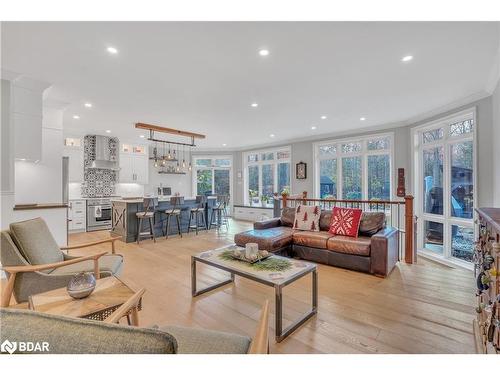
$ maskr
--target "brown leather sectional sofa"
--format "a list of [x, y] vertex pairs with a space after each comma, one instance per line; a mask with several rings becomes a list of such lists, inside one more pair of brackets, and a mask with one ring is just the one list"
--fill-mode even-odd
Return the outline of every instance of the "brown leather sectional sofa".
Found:
[[242, 246], [250, 242], [258, 243], [259, 248], [283, 255], [297, 257], [316, 262], [369, 273], [384, 277], [388, 275], [394, 267], [398, 259], [399, 234], [396, 228], [385, 226], [385, 214], [381, 212], [363, 212], [360, 225], [359, 234], [357, 238], [338, 235], [333, 235], [328, 232], [332, 215], [332, 211], [322, 211], [320, 218], [320, 232], [292, 230], [295, 213], [295, 208], [283, 208], [281, 217], [254, 223], [254, 229], [236, 234], [234, 240], [237, 245]]

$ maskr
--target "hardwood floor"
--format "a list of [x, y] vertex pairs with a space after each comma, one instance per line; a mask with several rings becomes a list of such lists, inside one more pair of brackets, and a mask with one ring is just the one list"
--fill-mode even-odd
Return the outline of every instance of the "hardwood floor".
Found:
[[[399, 264], [389, 277], [385, 279], [329, 266], [319, 265], [319, 313], [279, 345], [274, 340], [274, 289], [237, 277], [235, 282], [193, 299], [191, 295], [190, 276], [190, 256], [201, 251], [218, 247], [232, 242], [234, 234], [251, 227], [250, 223], [232, 220], [229, 231], [192, 233], [181, 238], [173, 236], [168, 239], [144, 240], [140, 244], [117, 242], [117, 252], [125, 256], [125, 265], [122, 279], [133, 287], [145, 287], [144, 307], [140, 314], [141, 325], [181, 325], [207, 328], [249, 335], [253, 335], [261, 306], [267, 298], [271, 303], [271, 331], [273, 335], [270, 353], [474, 353], [472, 330], [474, 295], [472, 272], [454, 269], [420, 259], [417, 265]], [[295, 319], [309, 307], [311, 281], [309, 276], [285, 288], [284, 297], [285, 320]], [[199, 265], [199, 282], [201, 286], [228, 277], [222, 272]], [[108, 232], [92, 232], [70, 235], [70, 245], [108, 237]], [[84, 252], [72, 251], [75, 255]], [[96, 252], [104, 248], [95, 247]]]

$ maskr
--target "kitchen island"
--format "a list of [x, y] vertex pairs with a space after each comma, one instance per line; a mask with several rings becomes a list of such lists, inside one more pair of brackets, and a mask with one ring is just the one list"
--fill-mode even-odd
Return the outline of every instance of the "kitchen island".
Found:
[[[133, 242], [137, 240], [138, 226], [138, 219], [135, 213], [144, 211], [143, 204], [143, 198], [116, 198], [111, 200], [112, 206], [112, 227], [111, 234], [115, 236], [120, 236], [124, 242]], [[174, 207], [170, 203], [170, 197], [158, 197], [158, 205], [155, 210], [154, 221], [154, 232], [156, 237], [161, 237], [165, 228], [166, 222], [166, 216], [163, 212]], [[190, 214], [190, 209], [198, 206], [195, 197], [184, 197], [184, 203], [179, 207], [181, 210], [181, 230], [183, 233], [187, 232]], [[208, 225], [211, 212], [216, 203], [216, 197], [208, 197], [204, 210], [205, 220]], [[171, 221], [171, 228], [169, 233], [176, 235], [177, 229], [176, 224]], [[148, 230], [148, 222], [144, 219], [142, 231]]]

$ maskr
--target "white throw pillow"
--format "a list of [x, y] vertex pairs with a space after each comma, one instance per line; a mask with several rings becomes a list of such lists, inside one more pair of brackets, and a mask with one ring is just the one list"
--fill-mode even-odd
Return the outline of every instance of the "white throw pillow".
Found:
[[310, 231], [319, 231], [319, 222], [320, 218], [321, 210], [320, 206], [315, 206], [297, 205], [295, 212], [295, 216], [293, 229], [303, 230]]

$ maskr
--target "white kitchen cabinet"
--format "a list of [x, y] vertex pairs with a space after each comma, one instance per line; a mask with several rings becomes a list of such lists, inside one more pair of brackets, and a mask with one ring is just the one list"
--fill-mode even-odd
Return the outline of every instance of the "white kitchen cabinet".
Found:
[[14, 131], [15, 158], [18, 160], [37, 161], [41, 161], [42, 157], [42, 120], [43, 116], [42, 109], [43, 91], [50, 86], [48, 83], [34, 80], [27, 77], [20, 76], [12, 81], [11, 88], [11, 93], [12, 103], [10, 108], [12, 121], [12, 128]]
[[75, 199], [69, 201], [68, 218], [69, 222], [68, 224], [68, 228], [70, 232], [86, 232], [86, 200], [82, 199]]
[[148, 171], [149, 167], [147, 151], [143, 146], [126, 145], [122, 145], [121, 150], [124, 151], [120, 153], [120, 176], [119, 181], [123, 183], [129, 183], [148, 184]]
[[84, 176], [84, 161], [83, 148], [79, 147], [65, 146], [63, 149], [63, 156], [69, 157], [69, 168], [68, 166], [69, 171], [68, 176], [69, 174], [69, 182], [83, 182]]
[[143, 154], [139, 155], [135, 155], [133, 159], [133, 168], [135, 175], [135, 180], [134, 182], [141, 184], [148, 184], [148, 174], [149, 166], [148, 157]]

